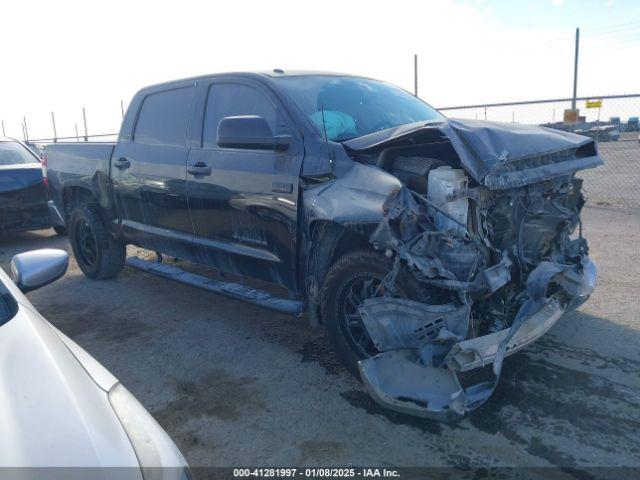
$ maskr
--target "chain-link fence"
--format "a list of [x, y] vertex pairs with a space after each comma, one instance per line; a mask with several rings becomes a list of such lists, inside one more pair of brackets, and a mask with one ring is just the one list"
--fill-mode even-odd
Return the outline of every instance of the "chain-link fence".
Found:
[[[605, 162], [604, 166], [581, 172], [577, 175], [584, 179], [584, 191], [589, 203], [603, 205], [640, 207], [640, 94], [596, 96], [578, 98], [576, 106], [579, 110], [580, 116], [577, 123], [563, 123], [564, 110], [571, 108], [572, 98], [567, 98], [438, 108], [451, 118], [467, 118], [494, 121], [544, 125], [553, 128], [571, 131], [592, 137], [598, 142], [599, 151]], [[56, 141], [114, 141], [117, 134], [89, 135], [86, 122], [86, 115], [83, 107], [84, 131], [79, 133], [76, 124], [76, 136], [55, 138], [56, 127], [53, 112], [51, 116], [53, 126], [54, 138], [30, 139], [27, 133], [26, 117], [23, 121], [23, 135], [26, 141], [36, 147]], [[124, 116], [124, 105], [122, 101], [120, 107]], [[4, 120], [2, 126], [4, 132]]]
[[603, 205], [640, 207], [640, 145], [639, 140], [640, 94], [626, 95], [583, 97], [578, 99], [576, 106], [580, 111], [580, 117], [578, 123], [569, 124], [562, 121], [565, 109], [571, 109], [571, 98], [509, 103], [464, 106], [439, 108], [443, 113], [452, 118], [463, 118], [545, 125], [554, 128], [571, 131], [592, 137], [597, 140], [599, 151], [605, 162], [604, 166], [581, 172], [577, 175], [584, 179], [584, 191], [589, 203]]

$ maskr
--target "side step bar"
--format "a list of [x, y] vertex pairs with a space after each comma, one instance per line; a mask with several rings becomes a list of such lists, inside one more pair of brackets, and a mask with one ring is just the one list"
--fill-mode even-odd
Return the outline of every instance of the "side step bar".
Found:
[[304, 306], [302, 302], [277, 297], [264, 291], [244, 286], [236, 283], [226, 282], [208, 278], [204, 276], [188, 272], [178, 267], [151, 261], [142, 260], [138, 257], [129, 257], [126, 262], [128, 266], [171, 280], [248, 302], [258, 306], [279, 312], [299, 316], [303, 313]]

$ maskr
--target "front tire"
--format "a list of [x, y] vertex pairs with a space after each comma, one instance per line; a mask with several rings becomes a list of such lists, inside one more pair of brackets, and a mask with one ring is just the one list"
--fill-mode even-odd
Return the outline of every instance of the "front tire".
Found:
[[[384, 291], [380, 286], [383, 280], [393, 267], [392, 260], [374, 251], [368, 250], [357, 250], [343, 255], [330, 268], [323, 286], [322, 305], [322, 317], [327, 327], [330, 342], [343, 364], [359, 380], [358, 361], [374, 356], [379, 353], [368, 335], [356, 308], [366, 299], [383, 295]], [[423, 287], [405, 268], [401, 268], [396, 279], [396, 293], [403, 298], [423, 299], [425, 295]]]
[[82, 204], [76, 207], [72, 213], [69, 224], [69, 232], [70, 242], [78, 265], [84, 274], [91, 279], [106, 279], [114, 277], [122, 270], [126, 256], [126, 247], [125, 243], [111, 235], [107, 228], [98, 208], [92, 205]]

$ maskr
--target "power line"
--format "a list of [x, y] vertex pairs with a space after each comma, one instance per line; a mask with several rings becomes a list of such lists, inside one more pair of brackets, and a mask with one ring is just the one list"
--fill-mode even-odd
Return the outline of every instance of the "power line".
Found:
[[640, 36], [636, 37], [623, 40], [618, 39], [612, 40], [607, 40], [599, 41], [591, 39], [585, 42], [588, 46], [588, 49], [595, 49], [605, 47], [615, 50], [626, 48], [640, 47]]
[[594, 27], [586, 27], [585, 30], [590, 31], [615, 30], [615, 29], [626, 28], [632, 27], [636, 25], [640, 25], [640, 20], [638, 21], [627, 22], [616, 24], [612, 24], [604, 26]]
[[625, 50], [634, 49], [640, 49], [640, 42], [635, 44], [629, 44], [619, 45], [614, 48], [611, 47], [611, 44], [591, 45], [587, 48], [585, 48], [585, 54], [589, 55], [590, 53], [595, 52], [602, 52], [606, 50], [608, 52], [617, 52]]
[[586, 37], [591, 39], [598, 40], [609, 40], [630, 39], [634, 39], [640, 37], [640, 30], [635, 32], [629, 32], [618, 34], [596, 35], [587, 35]]
[[624, 35], [634, 34], [640, 32], [640, 25], [639, 25], [632, 28], [628, 28], [605, 31], [594, 32], [586, 29], [586, 33], [590, 35], [590, 36], [599, 37], [611, 36]]

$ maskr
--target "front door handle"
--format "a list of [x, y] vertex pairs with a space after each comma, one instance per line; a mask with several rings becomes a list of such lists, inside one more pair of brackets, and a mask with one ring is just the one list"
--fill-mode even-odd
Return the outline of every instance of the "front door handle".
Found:
[[121, 157], [114, 161], [114, 166], [119, 169], [125, 169], [130, 167], [131, 165], [130, 160], [125, 157]]
[[196, 162], [196, 163], [187, 167], [187, 172], [195, 176], [206, 176], [211, 175], [212, 171], [211, 167], [207, 165], [203, 162]]

